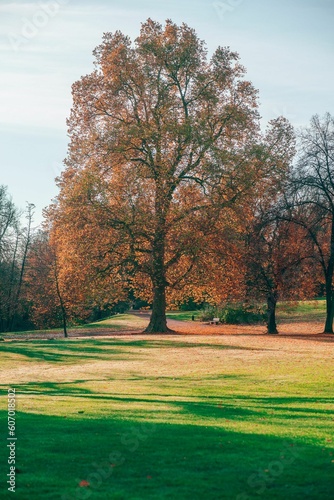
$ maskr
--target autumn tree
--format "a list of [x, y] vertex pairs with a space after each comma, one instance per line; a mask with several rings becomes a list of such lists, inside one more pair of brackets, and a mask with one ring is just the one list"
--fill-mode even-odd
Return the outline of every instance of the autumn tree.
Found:
[[106, 280], [98, 283], [98, 276], [94, 276], [94, 269], [89, 273], [85, 271], [83, 261], [81, 267], [72, 268], [71, 255], [67, 255], [66, 262], [62, 262], [54, 239], [50, 237], [46, 224], [44, 228], [34, 236], [27, 259], [27, 270], [24, 282], [25, 297], [30, 304], [31, 316], [34, 323], [38, 328], [63, 327], [64, 336], [68, 337], [68, 325], [80, 323], [92, 318], [94, 311], [94, 306], [101, 310], [114, 304], [106, 303], [107, 295], [111, 295]]
[[56, 252], [49, 240], [49, 234], [45, 231], [39, 231], [34, 237], [27, 258], [27, 270], [24, 282], [25, 295], [31, 306], [31, 317], [35, 325], [40, 328], [58, 327], [62, 324], [65, 338], [67, 335], [67, 323], [68, 315], [65, 298], [59, 282], [59, 269]]
[[324, 333], [333, 333], [334, 300], [333, 287], [334, 261], [334, 118], [328, 113], [321, 118], [316, 115], [312, 117], [310, 125], [301, 131], [298, 159], [291, 182], [290, 194], [287, 200], [287, 206], [290, 211], [289, 215], [296, 225], [305, 228], [313, 242], [318, 262], [322, 271], [326, 294], [326, 317]]
[[[205, 238], [205, 252], [198, 270], [198, 281], [196, 285], [196, 291], [201, 292], [206, 302], [215, 304], [223, 302], [239, 302], [249, 299], [251, 294], [253, 300], [266, 299], [268, 306], [273, 302], [268, 298], [278, 294], [273, 294], [263, 282], [263, 272], [268, 260], [268, 249], [263, 246], [265, 236], [272, 236], [272, 241], [266, 240], [267, 245], [275, 244], [276, 233], [273, 224], [280, 211], [278, 203], [282, 195], [295, 153], [295, 134], [292, 125], [283, 117], [279, 117], [270, 121], [264, 133], [258, 135], [253, 151], [252, 162], [259, 174], [252, 186], [248, 186], [247, 192], [234, 203], [220, 211], [207, 227], [205, 219], [203, 225], [206, 229]], [[268, 317], [271, 318], [276, 306], [275, 300], [275, 307], [268, 310]], [[283, 231], [279, 238], [282, 239]], [[193, 289], [192, 283], [189, 288]]]
[[293, 222], [285, 220], [280, 211], [274, 213], [266, 212], [258, 213], [254, 220], [247, 239], [247, 271], [246, 275], [248, 290], [247, 296], [265, 300], [267, 304], [267, 314], [268, 318], [267, 327], [269, 335], [278, 333], [276, 319], [276, 308], [278, 300], [299, 299], [314, 297], [316, 282], [311, 269], [314, 264], [314, 245], [307, 231], [301, 226], [296, 226]]
[[285, 118], [281, 117], [270, 122], [262, 142], [261, 161], [266, 164], [268, 175], [263, 178], [254, 194], [253, 202], [249, 208], [250, 213], [246, 219], [245, 244], [244, 254], [245, 258], [246, 296], [267, 301], [268, 333], [273, 334], [277, 333], [276, 316], [276, 307], [278, 299], [297, 298], [304, 298], [307, 289], [311, 294], [313, 287], [305, 287], [308, 276], [306, 261], [313, 257], [313, 246], [306, 231], [300, 227], [296, 227], [287, 216], [285, 207], [286, 191], [291, 172], [292, 164], [296, 151], [296, 142], [294, 129]]
[[238, 55], [227, 48], [219, 47], [209, 61], [205, 45], [187, 25], [178, 26], [168, 19], [164, 27], [150, 19], [142, 25], [140, 36], [133, 42], [121, 32], [105, 33], [102, 44], [94, 51], [96, 69], [73, 85], [73, 105], [69, 122], [70, 145], [65, 170], [58, 182], [61, 191], [55, 203], [47, 212], [65, 266], [67, 255], [88, 271], [89, 265], [111, 279], [116, 290], [133, 289], [153, 302], [153, 309], [147, 332], [166, 332], [166, 290], [189, 284], [205, 250], [208, 227], [217, 220], [225, 209], [243, 198], [262, 175], [256, 160], [257, 151], [254, 146], [258, 132], [257, 93], [245, 77], [245, 69], [240, 65]]

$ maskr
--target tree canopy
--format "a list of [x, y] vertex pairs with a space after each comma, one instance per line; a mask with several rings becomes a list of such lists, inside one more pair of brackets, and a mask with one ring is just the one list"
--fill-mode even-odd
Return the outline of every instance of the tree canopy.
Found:
[[69, 122], [70, 146], [65, 171], [59, 181], [60, 191], [56, 205], [49, 212], [62, 252], [74, 252], [83, 259], [87, 256], [100, 272], [108, 272], [116, 285], [119, 281], [137, 290], [147, 289], [146, 295], [153, 299], [153, 311], [148, 331], [166, 331], [166, 288], [180, 287], [185, 280], [189, 282], [200, 262], [207, 234], [223, 210], [232, 205], [236, 199], [246, 194], [257, 175], [255, 139], [258, 133], [257, 92], [244, 77], [245, 72], [236, 53], [220, 46], [209, 61], [204, 42], [200, 41], [193, 29], [184, 24], [179, 26], [168, 20], [164, 27], [150, 19], [142, 25], [140, 36], [133, 42], [120, 32], [105, 34], [101, 45], [94, 50], [96, 69], [73, 85], [73, 105]]

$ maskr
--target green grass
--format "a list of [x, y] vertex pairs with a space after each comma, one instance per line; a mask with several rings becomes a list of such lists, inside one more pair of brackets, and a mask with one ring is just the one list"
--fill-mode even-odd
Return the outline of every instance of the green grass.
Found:
[[313, 301], [286, 302], [282, 302], [278, 303], [277, 310], [277, 316], [279, 320], [288, 321], [324, 321], [326, 312], [326, 300], [311, 300]]
[[109, 328], [115, 330], [126, 330], [146, 328], [148, 322], [147, 319], [141, 318], [130, 313], [131, 314], [119, 314], [115, 315], [103, 320], [79, 326], [80, 328], [89, 329], [94, 329]]
[[[320, 300], [297, 301], [278, 301], [276, 315], [278, 321], [289, 322], [296, 322], [325, 321], [326, 309], [326, 303], [325, 299], [318, 299]], [[172, 313], [169, 317], [182, 320], [191, 320], [192, 315], [194, 314], [196, 319], [201, 316], [202, 311], [192, 311], [184, 313]], [[262, 304], [262, 305], [265, 310], [265, 304]]]
[[195, 311], [168, 311], [166, 315], [167, 317], [168, 318], [177, 320], [182, 321], [192, 321], [192, 317], [194, 316], [195, 320], [198, 319], [201, 314], [202, 311], [197, 310]]
[[[16, 434], [17, 438], [17, 487], [16, 498], [21, 499], [190, 499], [333, 499], [334, 460], [333, 451], [333, 345], [330, 340], [324, 343], [278, 337], [236, 335], [223, 337], [149, 337], [39, 341], [7, 341], [0, 345], [2, 363], [0, 372], [1, 414], [3, 437], [7, 437], [6, 420], [6, 396], [8, 387], [15, 387], [17, 394]], [[6, 490], [7, 449], [3, 438], [1, 448], [1, 498], [13, 498]], [[89, 486], [79, 486], [81, 481], [87, 481]]]
[[[85, 330], [99, 330], [106, 329], [116, 331], [114, 332], [121, 331], [142, 330], [148, 325], [148, 320], [129, 313], [130, 314], [120, 314], [114, 315], [106, 319], [90, 323], [79, 325], [68, 325], [68, 331]], [[40, 333], [58, 333], [64, 331], [60, 328], [53, 328], [53, 329], [22, 331], [6, 333], [0, 334], [4, 337], [10, 338], [11, 335], [22, 335]]]

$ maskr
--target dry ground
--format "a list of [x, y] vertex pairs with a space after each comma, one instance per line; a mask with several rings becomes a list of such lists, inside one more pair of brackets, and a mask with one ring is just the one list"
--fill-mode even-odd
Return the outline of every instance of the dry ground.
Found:
[[[268, 338], [286, 338], [308, 340], [314, 342], [334, 342], [334, 335], [324, 334], [323, 329], [324, 323], [319, 321], [300, 321], [282, 322], [279, 326], [279, 335], [267, 335], [265, 325], [211, 325], [207, 323], [197, 321], [191, 322], [172, 319], [168, 319], [168, 326], [175, 334], [186, 335], [195, 335], [236, 336], [240, 335], [245, 336], [261, 336], [263, 344], [263, 337]], [[149, 313], [137, 313], [137, 327], [133, 327], [118, 331], [111, 328], [100, 328], [96, 329], [84, 328], [77, 329], [73, 328], [69, 329], [69, 338], [75, 338], [89, 337], [95, 338], [132, 335], [139, 336], [145, 335], [142, 332], [149, 320]], [[20, 340], [39, 339], [62, 338], [64, 334], [60, 331], [37, 331], [33, 332], [25, 332], [14, 334], [1, 334], [5, 340]], [[167, 334], [162, 334], [162, 338], [167, 338]], [[151, 336], [157, 336], [157, 334], [151, 334]]]

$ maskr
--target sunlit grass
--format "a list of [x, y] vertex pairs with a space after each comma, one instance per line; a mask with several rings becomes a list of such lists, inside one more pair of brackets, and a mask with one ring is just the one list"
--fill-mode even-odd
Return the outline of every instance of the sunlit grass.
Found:
[[[323, 299], [319, 300], [297, 301], [279, 301], [277, 307], [277, 319], [280, 321], [323, 321], [325, 317], [326, 307], [326, 301]], [[184, 321], [191, 321], [193, 317], [197, 321], [203, 312], [196, 309], [196, 311], [170, 311], [166, 314], [168, 318]]]
[[[59, 498], [145, 499], [288, 498], [331, 499], [334, 474], [333, 440], [333, 344], [276, 337], [229, 336], [225, 337], [129, 337], [102, 339], [79, 339], [43, 341], [8, 341], [0, 345], [1, 358], [5, 361], [0, 372], [1, 408], [5, 422], [7, 388], [14, 386], [17, 392], [17, 422], [18, 452], [17, 499]], [[2, 486], [7, 468], [5, 446], [1, 450]], [[104, 471], [99, 481], [94, 473], [101, 467]], [[82, 480], [87, 480], [91, 486], [78, 486]], [[12, 498], [4, 492], [1, 498]]]
[[201, 314], [202, 311], [198, 310], [194, 310], [196, 311], [168, 311], [166, 315], [167, 317], [168, 318], [177, 320], [182, 321], [192, 321], [193, 316], [195, 320], [199, 318]]
[[324, 321], [325, 317], [326, 309], [326, 300], [313, 300], [311, 301], [304, 301], [294, 302], [290, 301], [282, 302], [278, 303], [277, 310], [277, 315], [280, 320], [297, 321]]
[[106, 319], [88, 324], [82, 325], [82, 328], [109, 328], [117, 330], [142, 329], [146, 327], [148, 322], [147, 319], [136, 316], [132, 314], [118, 314]]

